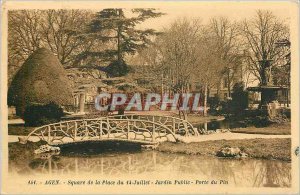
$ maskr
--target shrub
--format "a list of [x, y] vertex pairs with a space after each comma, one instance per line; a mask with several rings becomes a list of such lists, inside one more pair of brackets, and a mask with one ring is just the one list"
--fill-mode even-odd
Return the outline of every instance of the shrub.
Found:
[[250, 118], [248, 122], [248, 123], [255, 126], [256, 127], [265, 127], [269, 126], [272, 122], [270, 120], [268, 116], [264, 115], [259, 115], [261, 116], [257, 116], [253, 118]]
[[240, 126], [245, 127], [253, 126], [258, 127], [264, 127], [268, 126], [272, 123], [273, 123], [270, 119], [267, 114], [264, 110], [245, 110], [239, 114], [231, 115], [227, 118], [230, 121], [234, 121], [232, 122], [240, 124]]
[[42, 104], [44, 105], [53, 102], [59, 105], [67, 105], [72, 104], [73, 101], [71, 84], [66, 74], [65, 70], [57, 57], [50, 51], [41, 47], [31, 54], [16, 74], [13, 79], [8, 91], [8, 105], [16, 106], [16, 115], [22, 117], [26, 108], [26, 106], [36, 104]]
[[210, 106], [209, 113], [212, 115], [218, 115], [218, 108], [220, 105], [220, 100], [218, 96], [214, 96], [216, 97], [209, 97], [208, 100], [209, 108]]
[[244, 92], [244, 87], [242, 83], [236, 83], [233, 88], [232, 99], [231, 104], [230, 106], [233, 113], [234, 114], [239, 114], [243, 111], [248, 107], [248, 94], [245, 90]]
[[31, 105], [26, 107], [25, 110], [23, 118], [26, 126], [39, 126], [51, 123], [59, 122], [60, 121], [62, 116], [64, 116], [63, 109], [56, 104], [51, 102], [51, 103], [44, 105]]
[[232, 112], [232, 109], [231, 104], [232, 100], [228, 100], [226, 101], [222, 101], [220, 102], [221, 108], [221, 113], [227, 116], [230, 116]]
[[115, 61], [113, 62], [106, 67], [106, 72], [112, 77], [118, 77], [126, 75], [129, 71], [128, 65], [123, 61]]

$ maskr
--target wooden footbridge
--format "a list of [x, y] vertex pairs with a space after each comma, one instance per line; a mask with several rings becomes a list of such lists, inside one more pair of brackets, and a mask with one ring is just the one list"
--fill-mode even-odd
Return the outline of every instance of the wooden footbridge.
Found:
[[140, 115], [117, 115], [113, 116], [103, 117], [92, 119], [87, 119], [63, 121], [42, 126], [35, 129], [26, 137], [20, 138], [20, 142], [25, 143], [33, 138], [45, 141], [50, 145], [57, 145], [81, 142], [102, 141], [119, 141], [134, 142], [147, 145], [165, 141], [169, 141], [176, 142], [180, 136], [198, 136], [199, 134], [196, 128], [193, 127], [188, 121], [174, 117], [166, 116]]

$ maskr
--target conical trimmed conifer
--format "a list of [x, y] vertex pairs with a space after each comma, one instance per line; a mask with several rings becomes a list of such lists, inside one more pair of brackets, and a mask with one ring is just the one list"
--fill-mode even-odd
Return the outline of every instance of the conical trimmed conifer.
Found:
[[44, 48], [40, 48], [30, 55], [28, 59], [24, 63], [20, 69], [15, 76], [9, 88], [8, 95], [8, 104], [11, 105], [16, 106], [17, 116], [23, 116], [26, 106], [37, 104], [47, 104], [51, 102], [55, 103], [59, 105], [68, 105], [72, 104], [72, 91], [71, 87], [70, 82], [63, 67], [57, 57], [50, 51]]

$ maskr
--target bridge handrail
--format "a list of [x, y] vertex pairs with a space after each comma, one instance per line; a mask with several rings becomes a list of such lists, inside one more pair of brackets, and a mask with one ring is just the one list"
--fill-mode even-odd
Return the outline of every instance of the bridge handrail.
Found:
[[109, 117], [115, 118], [118, 117], [128, 117], [126, 116], [134, 117], [132, 116], [145, 117], [143, 116], [148, 117], [159, 117], [173, 119], [180, 121], [187, 124], [196, 135], [197, 136], [199, 136], [200, 135], [198, 131], [196, 130], [195, 129], [192, 124], [188, 121], [184, 119], [179, 118], [171, 116], [159, 115], [146, 115], [130, 114], [126, 114], [124, 115], [120, 115], [106, 116]]
[[[55, 123], [53, 123], [41, 126], [36, 128], [32, 131], [25, 137], [25, 141], [27, 141], [30, 137], [31, 136], [38, 131], [50, 126], [60, 125], [75, 122], [92, 121], [104, 120], [106, 121], [110, 120], [114, 121], [131, 121], [131, 119], [125, 118], [126, 119], [121, 119], [113, 118], [113, 120], [111, 118], [107, 117], [99, 117], [101, 118], [85, 119], [80, 119], [64, 121], [59, 122]], [[134, 119], [135, 122], [141, 122], [154, 124], [154, 125], [162, 127], [168, 131], [168, 133], [169, 133], [173, 136], [176, 141], [177, 139], [176, 134], [168, 127], [162, 124], [155, 122], [147, 120]]]
[[[57, 123], [53, 123], [50, 125], [60, 124], [58, 123], [64, 122], [72, 122], [79, 121], [77, 122], [81, 121], [86, 120], [84, 121], [96, 120], [96, 119], [98, 120], [104, 118], [104, 119], [107, 118], [113, 118], [115, 119], [119, 117], [135, 116], [142, 117], [140, 116], [144, 117], [142, 116], [149, 117], [160, 117], [173, 119], [178, 120], [187, 124], [193, 129], [194, 129], [193, 125], [189, 122], [187, 120], [171, 116], [157, 115], [146, 115], [130, 114], [127, 114], [123, 115], [117, 115], [105, 116], [96, 118], [84, 119], [78, 119], [66, 121], [57, 122]], [[48, 125], [40, 126], [43, 127], [51, 124], [46, 124]], [[198, 133], [198, 131], [194, 131], [196, 132]], [[150, 121], [149, 119], [148, 121]], [[196, 134], [198, 135], [200, 134]]]

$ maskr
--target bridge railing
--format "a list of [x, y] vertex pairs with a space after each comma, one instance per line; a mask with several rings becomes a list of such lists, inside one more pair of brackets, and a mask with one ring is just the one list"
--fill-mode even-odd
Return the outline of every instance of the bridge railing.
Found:
[[149, 144], [167, 140], [172, 141], [176, 141], [176, 137], [174, 132], [167, 126], [160, 123], [155, 122], [147, 120], [137, 119], [104, 117], [102, 118], [92, 119], [76, 120], [64, 121], [47, 125], [42, 126], [37, 128], [28, 135], [23, 142], [26, 142], [30, 137], [34, 137], [48, 142], [50, 144], [55, 145], [68, 143], [72, 142], [106, 140], [107, 139], [128, 140], [134, 142], [147, 143]]
[[114, 118], [133, 119], [131, 120], [137, 119], [142, 120], [146, 120], [159, 123], [168, 127], [172, 130], [173, 133], [185, 136], [198, 136], [200, 135], [196, 127], [195, 129], [192, 124], [186, 120], [175, 117], [170, 116], [156, 115], [141, 115], [131, 114], [127, 114], [125, 115], [119, 115], [107, 116], [110, 118]]

